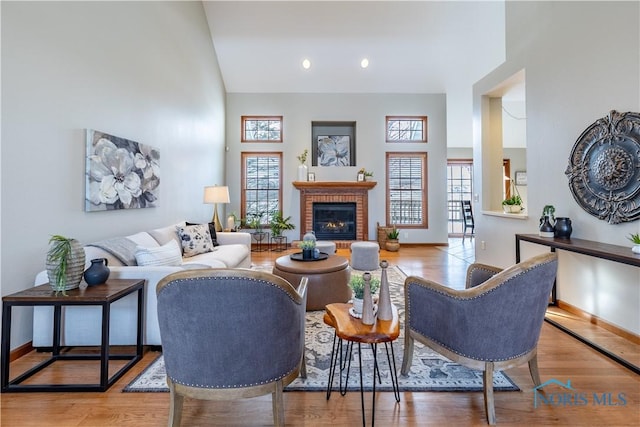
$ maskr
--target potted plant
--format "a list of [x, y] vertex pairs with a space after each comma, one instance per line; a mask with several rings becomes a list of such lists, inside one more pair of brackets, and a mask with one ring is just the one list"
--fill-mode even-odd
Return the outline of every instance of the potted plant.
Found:
[[522, 200], [519, 194], [503, 200], [502, 203], [503, 211], [506, 213], [518, 213], [523, 210], [522, 205]]
[[59, 235], [52, 235], [49, 241], [49, 248], [46, 259], [46, 268], [49, 281], [57, 296], [60, 292], [66, 296], [66, 290], [78, 288], [84, 271], [85, 261], [85, 255], [84, 248], [77, 240]]
[[387, 239], [385, 243], [385, 247], [387, 251], [395, 252], [399, 250], [400, 245], [398, 240], [399, 236], [399, 230], [394, 226], [391, 231], [390, 230], [387, 234]]
[[299, 243], [299, 246], [302, 250], [302, 255], [303, 259], [313, 259], [314, 257], [314, 253], [316, 244], [316, 240], [304, 240]]
[[[362, 312], [363, 299], [365, 286], [365, 281], [362, 275], [358, 275], [352, 274], [349, 283], [349, 287], [351, 288], [353, 296], [353, 307], [356, 314], [361, 314]], [[380, 283], [380, 279], [371, 276], [370, 283], [370, 288], [372, 295], [379, 289]]]
[[290, 222], [291, 216], [284, 218], [281, 211], [276, 211], [273, 215], [270, 222], [270, 226], [272, 234], [272, 237], [280, 237], [283, 230], [291, 230], [295, 229], [295, 225]]
[[554, 228], [553, 221], [555, 220], [554, 213], [556, 208], [552, 205], [545, 205], [543, 208], [539, 223], [539, 236], [544, 237], [554, 237], [555, 230]]
[[640, 255], [640, 236], [639, 232], [634, 234], [630, 234], [627, 238], [633, 243], [632, 250], [635, 253], [639, 253]]
[[308, 169], [306, 165], [306, 162], [308, 153], [308, 149], [305, 149], [301, 155], [297, 156], [297, 158], [300, 163], [298, 167], [298, 181], [302, 181], [303, 182], [308, 180]]
[[373, 177], [373, 172], [367, 171], [363, 166], [358, 172], [358, 174], [362, 174], [364, 178], [365, 181], [369, 180], [367, 179]]

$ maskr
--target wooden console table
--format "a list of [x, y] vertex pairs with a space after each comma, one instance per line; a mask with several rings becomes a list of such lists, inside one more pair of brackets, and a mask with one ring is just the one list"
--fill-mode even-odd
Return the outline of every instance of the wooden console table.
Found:
[[[640, 255], [632, 252], [629, 247], [602, 243], [583, 239], [570, 239], [550, 238], [540, 237], [535, 234], [515, 234], [516, 263], [520, 262], [520, 242], [527, 242], [550, 247], [553, 253], [558, 249], [633, 266], [640, 267]], [[640, 367], [639, 367], [591, 341], [553, 320], [545, 316], [545, 321], [563, 331], [638, 374], [640, 374]], [[556, 287], [554, 282], [552, 294], [552, 304], [556, 305]]]
[[[72, 392], [105, 391], [136, 363], [143, 357], [144, 285], [145, 279], [110, 279], [105, 284], [79, 289], [68, 290], [66, 295], [56, 295], [49, 283], [24, 290], [2, 298], [2, 321], [1, 388], [2, 392], [16, 391], [21, 392]], [[52, 356], [10, 381], [10, 347], [12, 310], [13, 306], [54, 306]], [[102, 306], [102, 322], [100, 354], [84, 354], [62, 353], [60, 344], [63, 306]], [[137, 295], [137, 322], [136, 326], [137, 340], [135, 347], [135, 354], [110, 354], [109, 332], [111, 303], [135, 292]], [[100, 381], [96, 384], [20, 384], [25, 380], [58, 360], [100, 360]], [[109, 377], [109, 360], [128, 360], [128, 362]]]

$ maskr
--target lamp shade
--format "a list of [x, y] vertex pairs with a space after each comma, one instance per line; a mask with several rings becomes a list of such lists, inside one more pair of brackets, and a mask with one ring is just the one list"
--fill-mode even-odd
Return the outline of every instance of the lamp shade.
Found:
[[230, 203], [229, 191], [227, 186], [207, 186], [204, 190], [204, 196], [203, 201], [205, 204]]

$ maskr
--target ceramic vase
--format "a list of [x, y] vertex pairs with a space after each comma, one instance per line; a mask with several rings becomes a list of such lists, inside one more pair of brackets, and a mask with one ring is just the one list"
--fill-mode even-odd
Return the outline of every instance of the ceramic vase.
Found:
[[557, 217], [554, 228], [554, 236], [557, 238], [569, 239], [572, 232], [572, 227], [570, 218], [566, 217]]
[[640, 244], [635, 244], [637, 245], [632, 246], [632, 252], [635, 253], [640, 254]]
[[545, 215], [545, 216], [541, 218], [539, 229], [539, 236], [542, 237], [554, 237], [554, 226], [551, 224], [549, 216]]
[[355, 296], [352, 300], [353, 310], [355, 314], [360, 315], [362, 314], [363, 304], [363, 300], [359, 298], [355, 298]]
[[91, 259], [91, 265], [84, 273], [84, 279], [88, 286], [93, 286], [103, 284], [106, 282], [110, 274], [110, 271], [108, 267], [108, 260], [104, 258]]
[[364, 283], [365, 282], [363, 299], [362, 316], [362, 323], [365, 325], [373, 325], [375, 321], [373, 306], [373, 302], [370, 285], [371, 275], [369, 272], [363, 274]]
[[308, 180], [308, 169], [306, 165], [301, 163], [298, 167], [298, 177], [297, 181], [304, 182]]
[[385, 259], [380, 262], [381, 272], [381, 277], [379, 294], [378, 305], [378, 311], [377, 315], [378, 319], [385, 320], [392, 320], [393, 316], [390, 297], [389, 284], [387, 274], [388, 263]]

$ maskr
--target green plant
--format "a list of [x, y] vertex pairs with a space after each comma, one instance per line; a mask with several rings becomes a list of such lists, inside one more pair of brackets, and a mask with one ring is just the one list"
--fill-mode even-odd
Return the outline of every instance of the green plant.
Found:
[[633, 234], [629, 234], [629, 236], [627, 237], [632, 243], [636, 244], [640, 244], [640, 233], [637, 233]]
[[[353, 292], [353, 297], [355, 298], [362, 299], [364, 295], [365, 281], [362, 275], [358, 275], [352, 274], [350, 280], [349, 285]], [[370, 282], [370, 288], [372, 294], [376, 292], [379, 288], [380, 284], [380, 279], [373, 277], [371, 277]]]
[[510, 197], [502, 201], [502, 205], [522, 205], [522, 200], [519, 194], [514, 196]]
[[314, 249], [316, 245], [316, 242], [313, 240], [304, 240], [299, 243], [299, 247], [303, 250], [305, 250]]
[[55, 264], [54, 275], [56, 283], [55, 288], [56, 296], [60, 291], [66, 296], [66, 277], [68, 261], [71, 255], [72, 249], [71, 243], [72, 239], [59, 235], [52, 235], [49, 241], [50, 248], [47, 254], [47, 261], [52, 264]]
[[283, 230], [291, 230], [295, 229], [295, 225], [290, 222], [291, 216], [284, 218], [281, 211], [276, 211], [273, 215], [271, 219], [270, 226], [273, 237], [281, 236]]
[[297, 158], [300, 162], [301, 164], [305, 164], [307, 159], [308, 151], [308, 149], [305, 149], [301, 155], [297, 156]]
[[371, 177], [373, 176], [373, 172], [368, 171], [364, 168], [362, 168], [357, 172], [364, 174], [365, 177]]
[[553, 220], [554, 219], [555, 207], [552, 205], [545, 205], [543, 208], [542, 213], [542, 217], [547, 216], [551, 219]]
[[248, 228], [254, 229], [259, 232], [262, 227], [262, 219], [264, 215], [264, 212], [258, 212], [256, 213], [252, 213], [247, 215], [247, 217], [244, 221]]
[[399, 230], [395, 228], [395, 225], [392, 230], [387, 233], [387, 235], [388, 239], [393, 240], [397, 240], [399, 237]]

